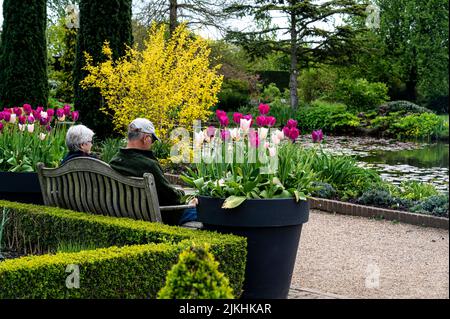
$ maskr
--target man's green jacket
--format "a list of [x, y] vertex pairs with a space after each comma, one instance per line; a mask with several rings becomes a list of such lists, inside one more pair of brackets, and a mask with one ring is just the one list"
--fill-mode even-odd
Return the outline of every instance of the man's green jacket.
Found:
[[165, 177], [162, 168], [151, 150], [131, 149], [121, 148], [117, 154], [113, 158], [109, 164], [113, 169], [126, 176], [143, 177], [144, 173], [152, 173], [154, 177], [160, 206], [176, 205], [181, 204], [181, 198], [184, 194], [183, 190], [178, 190], [171, 186], [169, 182]]

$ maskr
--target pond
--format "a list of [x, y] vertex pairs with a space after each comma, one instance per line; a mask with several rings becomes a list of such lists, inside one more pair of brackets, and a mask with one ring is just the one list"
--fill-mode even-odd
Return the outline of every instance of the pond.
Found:
[[[443, 192], [448, 192], [449, 188], [449, 144], [445, 143], [437, 143], [433, 144], [410, 142], [403, 142], [394, 140], [357, 137], [335, 136], [328, 136], [322, 146], [325, 151], [335, 154], [343, 154], [355, 156], [358, 160], [361, 166], [372, 168], [378, 171], [383, 179], [398, 185], [403, 181], [411, 180], [431, 183], [439, 190]], [[307, 147], [312, 146], [309, 136], [304, 136], [300, 139]]]

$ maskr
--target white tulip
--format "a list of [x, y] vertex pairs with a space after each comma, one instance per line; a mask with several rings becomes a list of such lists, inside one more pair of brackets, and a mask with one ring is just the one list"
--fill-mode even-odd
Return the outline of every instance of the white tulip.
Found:
[[277, 134], [273, 133], [275, 134], [272, 134], [271, 139], [274, 145], [278, 145], [280, 143], [280, 139], [278, 138]]
[[244, 133], [248, 132], [249, 129], [252, 121], [251, 119], [248, 120], [244, 119], [240, 119], [240, 127]]
[[262, 127], [258, 129], [258, 135], [260, 139], [266, 139], [268, 135], [269, 129], [267, 128]]
[[276, 156], [276, 147], [269, 147], [269, 153], [270, 157], [272, 157]]
[[20, 131], [24, 131], [25, 129], [25, 125], [19, 124], [19, 129]]
[[17, 118], [16, 114], [11, 114], [9, 122], [13, 124], [16, 122], [16, 116]]
[[40, 115], [41, 117], [42, 118], [47, 119], [48, 117], [48, 116], [47, 112], [41, 111]]
[[28, 124], [27, 127], [27, 129], [29, 133], [33, 133], [34, 131], [34, 124]]
[[44, 140], [46, 138], [46, 134], [42, 133], [41, 132], [39, 136], [40, 140]]

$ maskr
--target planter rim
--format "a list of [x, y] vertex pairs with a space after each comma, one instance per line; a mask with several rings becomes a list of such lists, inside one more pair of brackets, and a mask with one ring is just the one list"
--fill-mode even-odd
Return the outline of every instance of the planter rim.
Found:
[[232, 227], [248, 227], [252, 228], [267, 227], [276, 227], [295, 226], [300, 225], [308, 221], [309, 215], [309, 201], [303, 201], [296, 202], [293, 198], [255, 200], [245, 201], [236, 208], [228, 209], [221, 208], [225, 198], [219, 198], [199, 196], [199, 203], [197, 206], [198, 220], [204, 224], [209, 225], [218, 225]]
[[[295, 198], [293, 197], [289, 198], [271, 198], [253, 199], [247, 199], [244, 201], [250, 201], [248, 202], [256, 201], [277, 201], [294, 200], [295, 202]], [[209, 199], [225, 200], [227, 198], [221, 197], [216, 197], [201, 195], [197, 195], [197, 197], [201, 197]], [[295, 203], [307, 202], [308, 200], [308, 198], [305, 202], [305, 200], [301, 200], [298, 202]]]

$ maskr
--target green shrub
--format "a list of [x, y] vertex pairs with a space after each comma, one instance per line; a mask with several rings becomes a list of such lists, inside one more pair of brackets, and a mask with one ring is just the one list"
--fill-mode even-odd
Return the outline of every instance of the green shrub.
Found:
[[228, 79], [223, 82], [221, 90], [218, 95], [218, 102], [217, 107], [222, 110], [227, 111], [232, 111], [237, 110], [240, 106], [247, 105], [250, 100], [250, 90], [249, 83], [242, 80], [234, 79]]
[[429, 183], [423, 183], [415, 181], [405, 181], [401, 183], [400, 188], [402, 189], [400, 197], [407, 199], [416, 200], [422, 200], [432, 196], [438, 195], [440, 193], [436, 190], [435, 186]]
[[282, 96], [282, 94], [278, 87], [273, 83], [271, 83], [266, 87], [265, 87], [261, 95], [262, 102], [267, 103], [273, 102], [276, 99], [280, 99]]
[[411, 208], [412, 213], [413, 212], [425, 214], [429, 214], [440, 217], [447, 217], [448, 219], [449, 213], [449, 195], [435, 195], [428, 198], [420, 202], [415, 206]]
[[379, 114], [387, 114], [395, 112], [402, 112], [410, 114], [432, 113], [432, 111], [424, 107], [422, 107], [418, 105], [408, 101], [398, 100], [400, 101], [393, 101], [385, 103], [379, 106], [378, 111]]
[[318, 68], [303, 69], [300, 74], [298, 84], [298, 88], [299, 96], [300, 100], [304, 102], [309, 103], [317, 99], [325, 98], [330, 95], [330, 93], [334, 91], [338, 77], [337, 73], [329, 66], [322, 66]]
[[429, 113], [423, 113], [421, 114], [414, 114], [399, 118], [397, 122], [394, 123], [392, 128], [399, 137], [414, 138], [429, 138], [432, 136], [437, 136], [439, 132], [439, 128], [443, 127], [443, 119], [435, 114]]
[[389, 98], [387, 94], [388, 90], [386, 84], [379, 82], [369, 82], [365, 79], [342, 79], [337, 84], [335, 91], [331, 96], [332, 99], [343, 103], [353, 110], [365, 111], [373, 109], [386, 102]]
[[316, 100], [312, 103], [310, 107], [303, 107], [299, 108], [296, 118], [298, 121], [302, 131], [310, 131], [318, 129], [321, 129], [325, 132], [329, 132], [333, 131], [333, 127], [334, 121], [333, 117], [346, 112], [346, 107], [344, 104], [327, 102], [327, 101]]
[[281, 98], [277, 98], [271, 103], [270, 104], [270, 115], [275, 117], [277, 121], [276, 126], [280, 126], [287, 122], [290, 119], [296, 118], [296, 111], [291, 108], [288, 104], [282, 102]]
[[[240, 295], [244, 278], [246, 255], [246, 239], [240, 237], [193, 230], [156, 223], [82, 213], [56, 208], [0, 201], [0, 213], [4, 207], [9, 210], [8, 222], [5, 228], [6, 245], [23, 254], [42, 254], [38, 256], [31, 256], [8, 260], [0, 263], [0, 298], [154, 298], [162, 287], [167, 273], [177, 260], [179, 253], [196, 242], [209, 243], [213, 254], [220, 264], [219, 268], [229, 279], [235, 295]], [[56, 251], [60, 242], [71, 242], [92, 243], [99, 247], [109, 247], [92, 250], [85, 250], [75, 253], [59, 253], [50, 256], [46, 253]], [[64, 283], [67, 277], [66, 268], [71, 263], [79, 266], [81, 280], [79, 289], [68, 289]]]
[[371, 205], [385, 207], [390, 207], [394, 205], [396, 203], [394, 199], [388, 191], [384, 189], [374, 188], [376, 189], [371, 189], [363, 193], [357, 200], [358, 203], [365, 205]]
[[213, 255], [208, 252], [208, 244], [201, 246], [193, 246], [184, 251], [180, 254], [178, 263], [168, 272], [165, 286], [158, 292], [158, 299], [233, 299], [232, 289], [230, 288], [228, 279], [218, 269], [218, 264], [214, 259]]
[[360, 126], [360, 118], [353, 114], [348, 112], [346, 112], [342, 113], [336, 114], [331, 117], [332, 122], [331, 126], [334, 132], [349, 132], [353, 131], [356, 127]]

